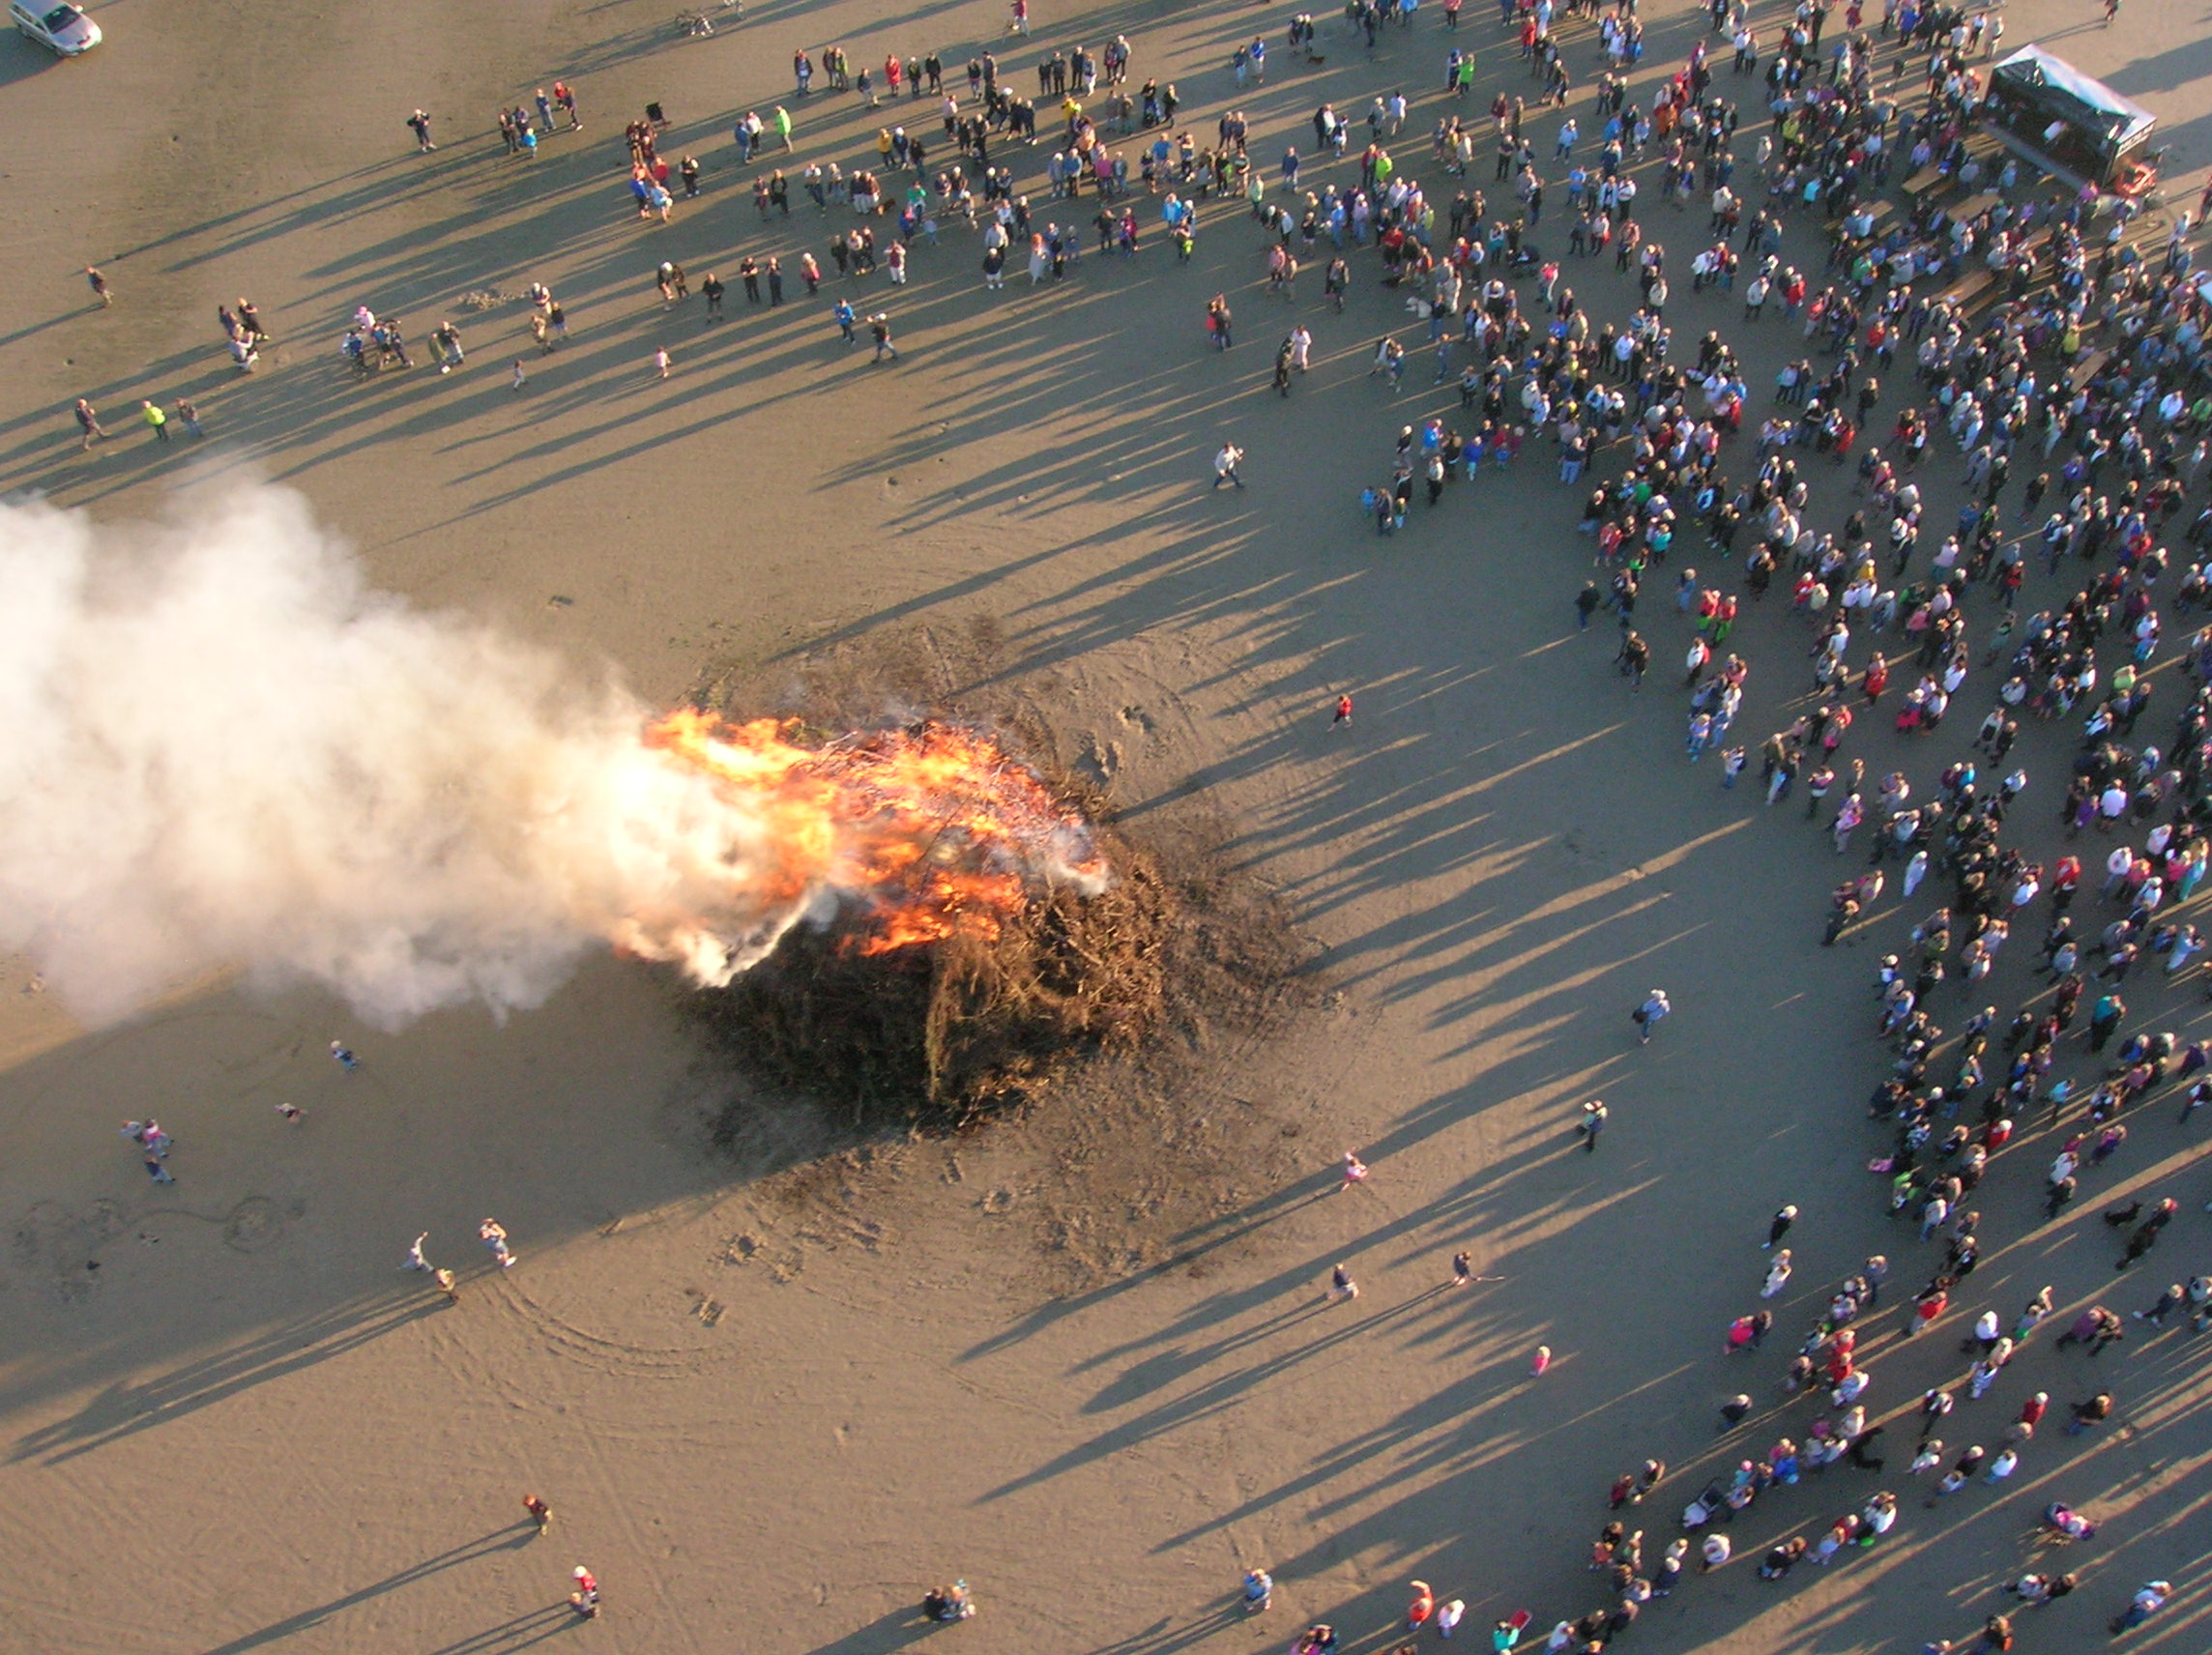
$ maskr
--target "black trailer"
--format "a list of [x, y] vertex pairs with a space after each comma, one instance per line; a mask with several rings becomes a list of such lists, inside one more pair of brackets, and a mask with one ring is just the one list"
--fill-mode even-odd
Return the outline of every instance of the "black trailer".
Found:
[[2156, 123], [2151, 113], [2041, 47], [2028, 44], [1994, 66], [1981, 113], [1984, 121], [2047, 169], [2108, 189], [2126, 189], [2139, 183], [2148, 159], [2144, 154]]

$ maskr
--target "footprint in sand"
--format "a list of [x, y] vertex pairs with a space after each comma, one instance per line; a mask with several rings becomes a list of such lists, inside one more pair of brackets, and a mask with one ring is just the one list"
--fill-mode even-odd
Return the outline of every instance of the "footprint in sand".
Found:
[[285, 1230], [284, 1220], [276, 1203], [264, 1197], [248, 1196], [235, 1206], [224, 1222], [223, 1238], [225, 1244], [240, 1252], [254, 1253], [264, 1249], [280, 1239]]
[[1104, 786], [1112, 782], [1123, 761], [1123, 750], [1118, 741], [1103, 741], [1093, 733], [1086, 735], [1075, 768], [1097, 785]]

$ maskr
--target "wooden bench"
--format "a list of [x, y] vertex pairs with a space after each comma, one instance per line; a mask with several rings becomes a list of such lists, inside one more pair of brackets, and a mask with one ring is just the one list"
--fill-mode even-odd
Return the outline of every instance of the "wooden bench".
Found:
[[1986, 191], [1972, 196], [1953, 207], [1945, 209], [1948, 216], [1954, 222], [1971, 222], [1984, 213], [2000, 204], [2002, 197], [1994, 191]]
[[1906, 196], [1916, 198], [1930, 189], [1945, 181], [1945, 176], [1938, 165], [1932, 164], [1907, 177], [1901, 188]]
[[2078, 391], [2090, 382], [2106, 365], [2111, 354], [2110, 350], [2101, 348], [2090, 353], [2080, 361], [2069, 371], [2069, 385], [2071, 390]]
[[[1976, 165], [1974, 187], [1978, 189], [1993, 180], [1998, 157], [2005, 146], [1986, 130], [1978, 130], [1965, 138], [1961, 172], [1968, 162]], [[1954, 173], [1954, 181], [1960, 176]]]
[[1940, 298], [1956, 305], [1963, 311], [1970, 308], [1996, 288], [1995, 276], [1986, 265], [1977, 265], [1960, 277], [1941, 294]]

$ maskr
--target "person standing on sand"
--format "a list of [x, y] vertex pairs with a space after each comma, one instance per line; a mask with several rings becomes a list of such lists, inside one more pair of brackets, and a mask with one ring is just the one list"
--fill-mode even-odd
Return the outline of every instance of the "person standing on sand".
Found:
[[1453, 1277], [1452, 1286], [1469, 1286], [1473, 1279], [1470, 1255], [1464, 1250], [1455, 1254], [1452, 1261]]
[[480, 1227], [480, 1237], [491, 1251], [502, 1268], [510, 1268], [516, 1261], [509, 1245], [507, 1233], [504, 1228], [488, 1216]]
[[599, 1611], [599, 1590], [596, 1579], [586, 1567], [580, 1564], [572, 1570], [572, 1578], [577, 1584], [568, 1599], [571, 1607], [581, 1618], [595, 1618]]
[[457, 1304], [459, 1297], [455, 1273], [451, 1268], [438, 1268], [433, 1273], [433, 1283], [435, 1290], [442, 1293], [448, 1304]]
[[1791, 1273], [1791, 1253], [1790, 1248], [1784, 1248], [1775, 1254], [1774, 1261], [1767, 1273], [1760, 1294], [1762, 1299], [1776, 1296], [1786, 1285]]
[[84, 273], [92, 292], [102, 308], [112, 306], [113, 297], [109, 284], [102, 272], [96, 267], [85, 267]]
[[330, 1050], [334, 1060], [348, 1073], [356, 1071], [362, 1066], [355, 1054], [343, 1045], [341, 1041], [334, 1039], [330, 1044]]
[[1640, 693], [1642, 681], [1648, 666], [1650, 657], [1649, 647], [1633, 628], [1623, 626], [1621, 634], [1620, 647], [1615, 659], [1622, 675], [1632, 679], [1632, 691]]
[[2122, 1259], [2115, 1265], [2115, 1270], [2125, 1270], [2154, 1246], [2164, 1229], [2178, 1209], [2177, 1203], [2170, 1197], [2162, 1200], [2131, 1236]]
[[2114, 1403], [2110, 1392], [2100, 1390], [2083, 1402], [2071, 1406], [2072, 1418], [2067, 1428], [2068, 1436], [2079, 1435], [2110, 1417]]
[[423, 1251], [428, 1232], [423, 1232], [416, 1238], [400, 1267], [404, 1269], [429, 1273], [432, 1269], [426, 1259]]
[[1769, 1234], [1762, 1244], [1762, 1250], [1770, 1249], [1783, 1238], [1794, 1222], [1799, 1210], [1794, 1205], [1786, 1205], [1778, 1210], [1770, 1224]]
[[1326, 1297], [1329, 1304], [1355, 1299], [1358, 1295], [1359, 1290], [1345, 1264], [1339, 1263], [1332, 1268], [1330, 1285]]
[[95, 439], [104, 439], [107, 434], [99, 420], [96, 408], [88, 399], [80, 397], [75, 401], [74, 416], [80, 427], [82, 451], [89, 451]]
[[1910, 1338], [1939, 1319], [1948, 1305], [1947, 1290], [1953, 1283], [1949, 1276], [1939, 1274], [1915, 1295], [1912, 1315], [1901, 1330], [1901, 1337]]
[[1256, 1568], [1246, 1572], [1242, 1588], [1242, 1602], [1244, 1612], [1248, 1614], [1263, 1612], [1270, 1606], [1273, 1582], [1266, 1570]]
[[149, 1119], [143, 1122], [132, 1120], [125, 1123], [121, 1133], [140, 1147], [144, 1163], [151, 1178], [156, 1184], [175, 1182], [163, 1164], [169, 1142], [155, 1120]]
[[1332, 728], [1352, 722], [1353, 711], [1353, 701], [1350, 693], [1339, 695], [1334, 705], [1334, 714], [1332, 720]]
[[1871, 1310], [1878, 1304], [1880, 1289], [1889, 1276], [1889, 1263], [1885, 1255], [1874, 1254], [1862, 1264], [1859, 1275], [1866, 1289], [1862, 1298], [1862, 1308]]
[[165, 447], [171, 440], [166, 429], [167, 416], [163, 410], [151, 400], [142, 400], [141, 405], [143, 421], [160, 442]]
[[1640, 1030], [1640, 1043], [1648, 1043], [1658, 1024], [1673, 1011], [1671, 1003], [1663, 991], [1655, 988], [1632, 1015]]
[[1353, 1150], [1348, 1149], [1344, 1154], [1342, 1189], [1348, 1190], [1365, 1181], [1369, 1175], [1369, 1169], [1358, 1157]]
[[419, 154], [432, 153], [437, 147], [430, 137], [430, 118], [424, 110], [418, 108], [406, 120], [405, 124], [414, 133], [419, 143]]
[[663, 348], [657, 348], [653, 359], [656, 369], [658, 379], [664, 381], [670, 377], [671, 362], [668, 352]]
[[1583, 1104], [1583, 1117], [1578, 1129], [1583, 1138], [1585, 1152], [1594, 1152], [1598, 1139], [1608, 1118], [1608, 1109], [1602, 1099], [1590, 1099]]
[[548, 1530], [551, 1519], [551, 1509], [548, 1503], [538, 1495], [534, 1493], [525, 1495], [522, 1503], [536, 1525], [536, 1531], [539, 1536]]
[[1240, 490], [1244, 487], [1237, 470], [1243, 456], [1243, 450], [1226, 440], [1214, 457], [1214, 477], [1212, 487], [1217, 489], [1225, 483], [1232, 483]]
[[511, 391], [519, 392], [525, 388], [526, 378], [524, 364], [521, 359], [517, 359], [512, 363], [510, 385]]
[[2160, 1579], [2145, 1582], [2133, 1596], [2127, 1609], [2109, 1622], [2109, 1632], [2115, 1637], [2141, 1624], [2165, 1606], [2172, 1594], [2172, 1587], [2167, 1581]]

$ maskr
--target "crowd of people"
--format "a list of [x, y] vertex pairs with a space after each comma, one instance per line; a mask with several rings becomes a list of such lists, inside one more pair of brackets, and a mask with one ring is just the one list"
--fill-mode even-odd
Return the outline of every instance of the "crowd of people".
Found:
[[[1570, 263], [1613, 248], [1638, 295], [1625, 323], [1597, 326], [1555, 262], [1528, 249], [1544, 186], [1514, 102], [1497, 104], [1498, 180], [1513, 179], [1521, 217], [1504, 224], [1464, 187], [1440, 238], [1416, 185], [1392, 179], [1371, 147], [1350, 213], [1355, 245], [1369, 241], [1368, 195], [1384, 279], [1412, 283], [1426, 309], [1440, 383], [1457, 373], [1465, 430], [1443, 414], [1399, 430], [1392, 479], [1362, 498], [1383, 534], [1406, 527], [1417, 469], [1430, 501], [1544, 443], [1567, 486], [1590, 486], [1581, 520], [1600, 572], [1577, 596], [1580, 623], [1609, 607], [1618, 624], [1617, 669], [1639, 689], [1652, 654], [1638, 602], [1662, 578], [1684, 660], [1688, 758], [1720, 753], [1722, 786], [1733, 786], [1751, 755], [1730, 740], [1753, 666], [1732, 630], [1782, 582], [1809, 669], [1809, 711], [1760, 743], [1761, 800], [1776, 807], [1798, 786], [1837, 856], [1869, 849], [1868, 869], [1833, 889], [1824, 943], [1875, 923], [1889, 863], [1906, 899], [1933, 877], [1942, 897], [1878, 965], [1873, 1031], [1890, 1049], [1870, 1113], [1885, 1124], [1887, 1203], [1930, 1258], [1926, 1281], [1896, 1311], [1906, 1336], [1958, 1309], [1984, 1244], [1975, 1194], [2029, 1131], [2054, 1141], [2044, 1221], [2060, 1221], [2081, 1179], [2122, 1176], [2130, 1114], [2179, 1089], [2183, 1123], [2212, 1090], [2205, 1040], [2128, 1022], [2120, 987], [2132, 970], [2178, 979], [2205, 942], [2175, 911], [2203, 879], [2212, 752], [2212, 625], [2191, 637], [2167, 690], [2181, 701], [2166, 748], [2139, 740], [2165, 625], [2207, 605], [2212, 506], [2185, 520], [2189, 494], [2207, 480], [2206, 304], [2190, 279], [2189, 216], [2145, 247], [2130, 206], [2086, 189], [2015, 203], [2020, 167], [1973, 145], [1974, 49], [1994, 46], [1989, 19], [1907, 6], [1819, 49], [1824, 8], [1800, 6], [1765, 73], [1769, 119], [1754, 163], [1767, 199], [1742, 226], [1734, 109], [1698, 44], [1644, 113], [1600, 87], [1598, 163], [1583, 169], [1570, 115], [1551, 159], [1567, 172]], [[1547, 1650], [1600, 1649], [1681, 1579], [1732, 1561], [1731, 1518], [1835, 1465], [1882, 1471], [1865, 1351], [1892, 1261], [1880, 1254], [1822, 1294], [1780, 1381], [1784, 1407], [1811, 1397], [1817, 1417], [1703, 1482], [1663, 1549], [1616, 1517], [1593, 1546], [1605, 1602], [1556, 1624]], [[1936, 1433], [1996, 1387], [2054, 1305], [2046, 1288], [2012, 1321], [1982, 1308], [1960, 1350], [1962, 1373], [1924, 1391], [1908, 1475], [1932, 1479], [1925, 1506], [2002, 1484], [2038, 1452], [2045, 1390], [1953, 1450]], [[1749, 260], [1740, 327], [1802, 326], [1807, 355], [1785, 365], [1748, 458], [1732, 464], [1758, 392], [1717, 325], [1680, 361], [1669, 320], [1666, 250], [1635, 219], [1629, 166], [1654, 160], [1665, 197], [1710, 209], [1692, 293], [1731, 294]], [[1899, 1493], [1885, 1488], [1764, 1549], [1757, 1572], [1771, 1582], [1872, 1549], [1901, 1520]], [[2041, 858], [2020, 832], [2030, 772], [2014, 749], [2022, 721], [2080, 723], [2075, 754], [2049, 797], [2063, 849]], [[1992, 692], [1974, 750], [1915, 793], [1909, 753], [1978, 672]], [[2196, 1274], [2132, 1312], [2141, 1337], [2212, 1325], [2212, 1276]], [[2012, 930], [2038, 929], [2040, 960], [2008, 1025], [1979, 1000]], [[2123, 1271], [2149, 1256], [2180, 1205], [2172, 1197], [2111, 1206]], [[1940, 186], [1902, 212], [1878, 198], [1894, 162], [1968, 191], [1971, 212], [1949, 211]], [[2098, 1352], [2131, 1331], [2120, 1312], [2091, 1304], [2052, 1344]], [[2098, 1429], [2120, 1407], [2110, 1386], [2087, 1380], [2067, 1411], [2069, 1436]], [[1821, 472], [1850, 479], [1850, 507], [1839, 530], [1819, 527], [1811, 493]], [[2066, 1596], [2079, 1576], [2026, 1571], [2009, 1588], [2025, 1605]], [[2088, 1540], [2096, 1525], [2061, 1501], [2040, 1513], [2047, 1541]], [[2172, 1588], [2150, 1581], [2112, 1618], [2116, 1636], [2163, 1608]], [[2079, 914], [2081, 833], [2098, 836], [2097, 918]], [[1938, 473], [1958, 473], [1958, 520], [1922, 532]], [[1758, 1352], [1774, 1317], [1754, 1309], [1728, 1329], [1729, 1352]], [[1819, 276], [1781, 263], [1788, 227], [1820, 238]], [[1968, 1639], [1929, 1647], [2011, 1648], [2012, 1619], [1998, 1611]], [[1641, 1501], [1666, 1470], [1654, 1461], [1614, 1485], [1612, 1504]], [[1758, 58], [1747, 19], [1715, 10], [1746, 73]], [[1896, 742], [1875, 786], [1847, 737]], [[1792, 1271], [1787, 1248], [1769, 1259], [1760, 1296], [1782, 1294]], [[1765, 1408], [1740, 1391], [1721, 1410], [1730, 1433]], [[1437, 157], [1464, 171], [1466, 134], [1446, 122]], [[1713, 580], [1685, 566], [1696, 539], [1731, 572]], [[2053, 597], [2023, 615], [2031, 558]], [[1885, 400], [1901, 408], [1887, 436], [1860, 443]], [[1523, 56], [1549, 33], [1540, 9], [1524, 21]], [[1526, 316], [1510, 276], [1533, 276], [1539, 301]], [[1911, 106], [1889, 90], [1915, 70], [1924, 96]], [[1376, 364], [1395, 379], [1405, 354], [1384, 341]], [[2185, 572], [2169, 572], [2168, 536], [2187, 545]]]

